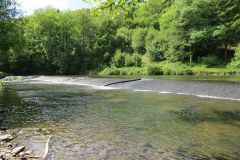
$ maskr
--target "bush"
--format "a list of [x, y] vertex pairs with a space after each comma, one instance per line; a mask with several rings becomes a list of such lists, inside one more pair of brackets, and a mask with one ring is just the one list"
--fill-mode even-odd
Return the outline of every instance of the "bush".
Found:
[[240, 69], [235, 68], [231, 69], [223, 68], [209, 68], [208, 69], [206, 65], [196, 65], [191, 68], [188, 66], [179, 62], [173, 63], [165, 62], [163, 62], [159, 63], [154, 63], [146, 65], [143, 67], [125, 67], [119, 68], [113, 67], [105, 69], [98, 74], [103, 75], [193, 75], [191, 74], [200, 75], [232, 75], [237, 74], [235, 75], [240, 75]]
[[145, 54], [146, 50], [145, 45], [145, 41], [147, 33], [147, 30], [143, 28], [137, 28], [133, 30], [132, 39], [132, 47], [134, 50], [136, 52], [140, 54]]
[[142, 65], [142, 61], [141, 56], [140, 56], [137, 54], [132, 54], [134, 55], [127, 54], [125, 60], [125, 66], [130, 67], [134, 66], [137, 67], [141, 67]]
[[207, 68], [206, 66], [202, 65], [198, 66], [194, 66], [192, 69], [193, 73], [196, 75], [239, 75], [240, 73], [240, 69], [234, 68]]
[[228, 66], [227, 64], [227, 68], [240, 68], [240, 60], [233, 60]]
[[141, 67], [142, 65], [142, 60], [141, 56], [137, 54], [133, 54], [131, 57], [131, 60], [133, 64], [133, 66], [137, 67]]
[[105, 68], [102, 72], [101, 70], [100, 75], [120, 75], [120, 71], [117, 69], [119, 68], [113, 67], [109, 68]]
[[150, 75], [192, 75], [193, 73], [190, 67], [186, 65], [179, 62], [173, 63], [165, 62], [161, 62], [163, 63], [157, 63], [151, 64], [147, 66], [147, 73]]
[[130, 54], [126, 54], [125, 61], [125, 66], [130, 67], [134, 66], [134, 61], [133, 63], [132, 56]]
[[209, 67], [214, 66], [218, 66], [222, 64], [222, 62], [217, 56], [213, 55], [208, 55], [207, 57], [203, 57], [202, 59], [202, 63], [208, 66]]
[[159, 31], [158, 31], [154, 29], [149, 29], [146, 39], [146, 50], [151, 61], [154, 62], [162, 61], [164, 58], [164, 53], [166, 49], [166, 42], [164, 42], [161, 38]]
[[120, 50], [117, 50], [112, 60], [113, 67], [114, 66], [119, 68], [120, 67], [124, 67], [125, 66], [125, 62], [126, 54], [121, 52]]
[[151, 65], [147, 66], [147, 71], [148, 75], [163, 75], [163, 71], [161, 67], [157, 65]]
[[111, 68], [107, 68], [100, 72], [99, 75], [146, 75], [147, 73], [145, 72], [145, 68], [135, 67], [124, 67], [120, 68], [112, 67]]
[[228, 68], [240, 68], [240, 44], [239, 44], [235, 51], [235, 56], [231, 62], [227, 67]]
[[167, 63], [162, 63], [163, 67], [162, 66], [164, 74], [165, 75], [192, 75], [193, 73], [190, 67], [186, 65], [179, 62], [173, 63], [165, 62]]
[[112, 60], [113, 67], [114, 66], [118, 68], [125, 67], [125, 66], [128, 67], [133, 67], [133, 66], [137, 67], [141, 67], [142, 63], [142, 60], [140, 55], [136, 54], [131, 55], [120, 51], [118, 50]]

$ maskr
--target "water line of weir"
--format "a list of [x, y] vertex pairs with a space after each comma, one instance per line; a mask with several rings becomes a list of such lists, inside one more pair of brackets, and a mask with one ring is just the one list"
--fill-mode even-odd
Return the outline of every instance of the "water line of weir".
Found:
[[99, 78], [77, 77], [53, 76], [42, 76], [30, 79], [30, 83], [42, 83], [61, 84], [80, 85], [84, 85], [92, 87], [96, 89], [125, 89], [134, 91], [149, 92], [153, 92], [163, 94], [179, 94], [195, 96], [205, 98], [222, 99], [229, 100], [240, 101], [240, 84], [234, 83], [211, 82], [201, 81], [177, 81], [171, 80], [149, 79], [132, 79], [110, 78]]

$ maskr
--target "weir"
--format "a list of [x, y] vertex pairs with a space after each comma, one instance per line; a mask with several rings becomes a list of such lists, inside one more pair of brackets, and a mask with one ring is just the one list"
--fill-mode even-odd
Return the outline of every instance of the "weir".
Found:
[[98, 88], [104, 89], [109, 89], [108, 86], [111, 86], [111, 89], [126, 89], [136, 91], [149, 91], [161, 93], [183, 94], [188, 95], [192, 95], [202, 97], [217, 98], [221, 99], [240, 100], [240, 84], [234, 83], [219, 82], [197, 81], [185, 81], [171, 80], [149, 79], [135, 79], [113, 78], [97, 78], [81, 77], [59, 76], [39, 76], [39, 77], [31, 79], [32, 80], [40, 82], [59, 83], [66, 84], [85, 85], [92, 86]]

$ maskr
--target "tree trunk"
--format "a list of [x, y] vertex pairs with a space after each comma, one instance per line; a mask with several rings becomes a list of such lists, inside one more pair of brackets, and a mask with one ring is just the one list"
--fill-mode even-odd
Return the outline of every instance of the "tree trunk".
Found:
[[229, 45], [225, 44], [224, 51], [224, 58], [226, 61], [227, 57], [227, 46]]
[[190, 60], [189, 58], [190, 61], [188, 62], [192, 63], [192, 54], [190, 54]]
[[191, 52], [189, 62], [192, 63], [193, 56], [195, 53], [195, 44], [193, 44], [192, 50], [192, 54]]

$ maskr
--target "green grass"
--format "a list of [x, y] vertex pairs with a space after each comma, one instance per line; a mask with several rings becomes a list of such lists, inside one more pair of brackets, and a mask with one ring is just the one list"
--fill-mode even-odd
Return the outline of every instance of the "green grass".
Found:
[[147, 64], [142, 67], [124, 67], [118, 68], [114, 67], [106, 68], [98, 74], [101, 75], [240, 75], [240, 68], [235, 68], [217, 67], [213, 67], [209, 68], [205, 65], [200, 65], [194, 64], [190, 65], [181, 63], [180, 62], [172, 63], [163, 62], [159, 63], [155, 63]]
[[110, 68], [106, 68], [98, 74], [101, 75], [148, 75], [145, 68], [143, 67], [124, 67], [120, 68], [112, 67]]
[[195, 66], [191, 68], [193, 72], [194, 75], [240, 75], [240, 68], [230, 68], [220, 67], [222, 68], [218, 67], [214, 67], [208, 68], [204, 66]]

